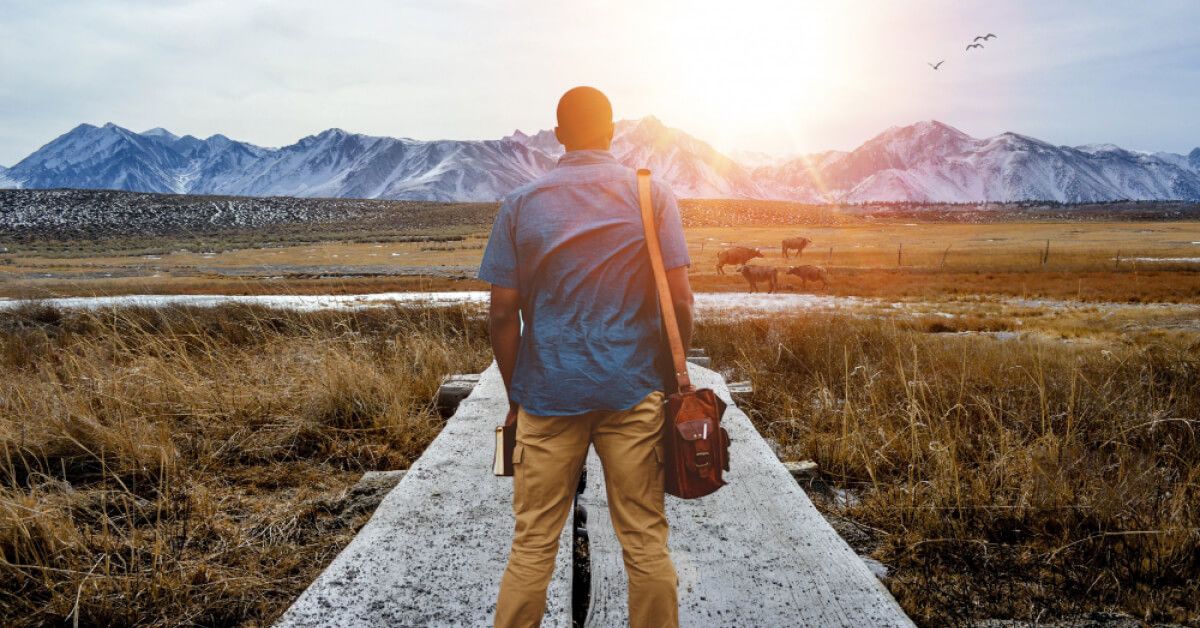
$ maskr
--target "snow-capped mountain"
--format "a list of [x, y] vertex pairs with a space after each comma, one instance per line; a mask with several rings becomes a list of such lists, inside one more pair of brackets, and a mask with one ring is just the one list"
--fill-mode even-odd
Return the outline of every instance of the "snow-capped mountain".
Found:
[[453, 201], [490, 201], [543, 172], [553, 164], [551, 159], [518, 143], [505, 141], [439, 141], [429, 142], [354, 134], [338, 129], [332, 129], [304, 138], [295, 144], [270, 152], [239, 168], [225, 169], [221, 178], [207, 177], [197, 182], [194, 192], [265, 196], [372, 198]]
[[825, 199], [849, 202], [903, 201], [926, 202], [1003, 202], [1045, 200], [1069, 203], [1126, 200], [1200, 200], [1200, 170], [1186, 165], [1186, 157], [1174, 154], [1171, 158], [1128, 151], [1112, 145], [1096, 145], [1074, 148], [1055, 145], [1010, 132], [979, 140], [941, 122], [927, 121], [904, 127], [892, 127], [849, 153], [825, 153], [754, 171], [758, 178], [777, 181], [793, 194], [815, 188]]
[[636, 122], [626, 121], [618, 124], [613, 143], [613, 151], [618, 160], [631, 167], [646, 167], [670, 184], [678, 196], [697, 198], [778, 198], [772, 187], [755, 180], [745, 167], [717, 151], [708, 144], [678, 130], [669, 128], [652, 116]]
[[211, 178], [221, 179], [223, 173], [236, 171], [259, 159], [269, 151], [216, 134], [204, 141], [191, 136], [178, 137], [162, 129], [155, 129], [139, 134], [110, 123], [100, 127], [82, 124], [44, 146], [9, 170], [6, 176], [27, 188], [79, 188], [182, 193], [198, 191], [197, 182]]
[[465, 142], [445, 141], [428, 142], [361, 135], [333, 128], [280, 149], [267, 149], [216, 135], [203, 140], [188, 136], [179, 137], [161, 128], [137, 134], [111, 123], [104, 126], [80, 125], [11, 168], [8, 176], [28, 188], [85, 188], [202, 194], [486, 201], [495, 199], [553, 165], [553, 159], [516, 142], [498, 141]]
[[[617, 122], [611, 151], [620, 162], [632, 168], [647, 168], [669, 183], [677, 196], [692, 198], [777, 198], [772, 187], [760, 185], [745, 166], [722, 154], [706, 143], [678, 130], [667, 127], [654, 116], [634, 121], [625, 120]], [[546, 153], [556, 159], [565, 151], [550, 129], [529, 135], [518, 130], [505, 139], [520, 142], [528, 147]]]
[[795, 158], [797, 155], [787, 156], [782, 156], [764, 152], [758, 151], [736, 149], [729, 152], [728, 156], [735, 161], [748, 169], [752, 171], [758, 168], [768, 166], [774, 166]]
[[[786, 199], [807, 202], [1001, 202], [1035, 200], [1082, 202], [1125, 200], [1200, 200], [1200, 147], [1187, 154], [1131, 152], [1111, 144], [1062, 147], [1011, 132], [980, 140], [935, 120], [889, 129], [850, 152], [832, 151], [776, 160], [761, 154], [742, 154], [734, 160], [700, 140], [649, 117], [618, 123], [612, 151], [619, 160], [632, 167], [649, 167], [682, 197]], [[152, 192], [262, 196], [332, 197], [456, 201], [492, 201], [551, 168], [564, 150], [550, 130], [529, 134], [519, 131], [499, 140], [465, 141], [449, 140], [429, 141], [362, 135], [333, 128], [281, 148], [264, 148], [216, 134], [206, 139], [176, 135], [159, 127], [138, 134], [110, 123], [100, 127], [83, 124], [56, 139], [9, 169], [0, 169], [0, 187], [113, 189]]]

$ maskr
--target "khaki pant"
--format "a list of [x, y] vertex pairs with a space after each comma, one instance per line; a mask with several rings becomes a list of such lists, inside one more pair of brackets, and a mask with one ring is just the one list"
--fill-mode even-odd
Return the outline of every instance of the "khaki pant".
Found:
[[514, 464], [514, 491], [515, 533], [509, 561], [501, 583], [495, 618], [497, 628], [538, 627], [545, 611], [547, 588], [553, 573], [561, 531], [569, 513], [589, 444], [593, 444], [602, 463], [612, 522], [623, 549], [623, 558], [629, 582], [629, 611], [631, 628], [678, 626], [677, 579], [667, 548], [668, 526], [665, 516], [661, 435], [663, 394], [654, 391], [629, 411], [599, 411], [576, 416], [540, 417], [519, 411]]

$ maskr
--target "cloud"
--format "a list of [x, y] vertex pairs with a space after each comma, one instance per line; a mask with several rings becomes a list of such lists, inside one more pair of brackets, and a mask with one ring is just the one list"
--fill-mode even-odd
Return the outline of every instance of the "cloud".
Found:
[[[666, 0], [488, 2], [481, 0], [410, 1], [106, 0], [53, 2], [10, 0], [0, 27], [0, 164], [10, 165], [79, 122], [115, 122], [138, 130], [158, 126], [202, 136], [217, 132], [264, 145], [280, 145], [333, 125], [367, 133], [427, 138], [479, 138], [551, 126], [554, 99], [575, 84], [597, 84], [610, 92], [620, 116], [653, 115], [722, 146], [783, 152], [852, 147], [887, 126], [936, 117], [978, 135], [1014, 129], [1062, 143], [1115, 141], [1157, 149], [1184, 150], [1200, 142], [1200, 123], [1191, 111], [1200, 110], [1200, 3], [1162, 0], [1123, 7], [1083, 2], [965, 2], [958, 0], [828, 2], [747, 0], [738, 3]], [[974, 34], [990, 30], [1001, 35], [984, 50], [963, 54], [962, 47]], [[935, 58], [948, 60], [937, 74], [924, 64]], [[814, 36], [826, 38], [818, 49], [806, 47]]]

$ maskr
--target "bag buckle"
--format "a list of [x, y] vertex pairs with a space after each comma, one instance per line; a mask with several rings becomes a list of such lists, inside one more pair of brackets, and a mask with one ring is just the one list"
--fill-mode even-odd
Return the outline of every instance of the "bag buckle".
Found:
[[696, 468], [701, 468], [709, 466], [711, 459], [710, 451], [701, 451], [694, 454], [694, 460]]

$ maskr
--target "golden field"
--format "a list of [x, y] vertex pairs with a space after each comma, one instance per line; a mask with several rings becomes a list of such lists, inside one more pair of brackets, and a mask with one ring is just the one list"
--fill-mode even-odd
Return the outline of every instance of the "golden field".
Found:
[[[80, 625], [265, 625], [285, 609], [366, 520], [372, 506], [358, 505], [347, 492], [363, 471], [406, 468], [441, 428], [432, 401], [443, 374], [481, 370], [490, 358], [484, 322], [477, 308], [395, 308], [305, 313], [240, 306], [72, 311], [29, 305], [0, 315], [0, 614], [30, 626], [80, 621]], [[755, 392], [743, 405], [765, 437], [776, 440], [784, 458], [816, 460], [820, 474], [805, 487], [835, 526], [859, 551], [887, 564], [891, 591], [922, 626], [955, 625], [978, 619], [1079, 618], [1103, 612], [1149, 621], [1196, 622], [1200, 547], [1200, 331], [1186, 313], [1100, 306], [1063, 313], [1053, 307], [960, 302], [952, 319], [933, 309], [881, 316], [882, 310], [701, 321], [696, 339], [723, 373], [753, 381]]]
[[[748, 289], [732, 266], [720, 277], [714, 268], [716, 250], [729, 245], [761, 247], [765, 257], [752, 262], [786, 269], [789, 265], [817, 264], [830, 271], [830, 294], [887, 298], [934, 298], [980, 294], [1107, 301], [1200, 302], [1200, 221], [1096, 222], [998, 222], [979, 224], [883, 221], [848, 218], [835, 225], [690, 226], [684, 229], [694, 262], [691, 277], [697, 291], [734, 291]], [[19, 297], [77, 296], [103, 294], [296, 294], [477, 289], [486, 287], [473, 278], [486, 243], [487, 228], [455, 228], [462, 240], [397, 242], [339, 241], [215, 250], [159, 250], [152, 254], [90, 253], [86, 255], [14, 251], [0, 258], [0, 296]], [[781, 239], [803, 235], [814, 242], [800, 258], [783, 259], [778, 248]], [[784, 278], [783, 290], [799, 291], [800, 282]]]
[[490, 359], [484, 322], [457, 309], [300, 314], [251, 308], [129, 310], [83, 313], [31, 306], [0, 314], [0, 612], [5, 625], [162, 626], [266, 625], [284, 609], [367, 520], [375, 504], [357, 505], [345, 492], [367, 470], [406, 469], [441, 428], [433, 400], [444, 373], [480, 371]]
[[973, 332], [970, 322], [867, 320], [836, 316], [796, 316], [701, 325], [697, 338], [721, 368], [752, 381], [755, 393], [743, 405], [763, 435], [779, 443], [784, 458], [816, 460], [821, 473], [805, 487], [824, 514], [854, 547], [889, 566], [888, 588], [919, 625], [967, 625], [986, 618], [1046, 623], [1100, 619], [1193, 625], [1200, 621], [1200, 332], [1148, 331], [1093, 335], [1022, 317], [983, 321], [985, 327], [1024, 327], [1034, 333]]
[[[1157, 622], [1200, 625], [1200, 314], [1200, 222], [1192, 220], [997, 220], [977, 223], [852, 215], [818, 207], [797, 224], [748, 220], [738, 227], [720, 226], [710, 210], [731, 203], [683, 202], [693, 286], [701, 292], [739, 292], [748, 289], [732, 267], [721, 277], [713, 267], [716, 249], [731, 244], [763, 247], [766, 265], [819, 264], [828, 268], [831, 284], [807, 291], [847, 298], [837, 311], [803, 310], [739, 319], [702, 318], [695, 338], [728, 377], [752, 380], [755, 391], [743, 404], [763, 435], [777, 442], [785, 458], [816, 460], [820, 470], [807, 492], [855, 549], [888, 565], [890, 589], [921, 626], [964, 625], [984, 619]], [[246, 306], [68, 311], [32, 302], [0, 313], [0, 613], [16, 625], [268, 625], [362, 526], [371, 511], [347, 492], [364, 471], [407, 468], [441, 428], [432, 402], [442, 375], [482, 370], [490, 358], [485, 323], [473, 307], [400, 307], [303, 313]], [[332, 294], [483, 289], [472, 277], [486, 243], [488, 225], [475, 222], [430, 230], [312, 234], [219, 234], [213, 237], [0, 243], [0, 298], [124, 294]], [[779, 240], [802, 235], [815, 242], [798, 261], [781, 259]], [[785, 203], [753, 205], [775, 218], [794, 209]], [[799, 282], [784, 278], [782, 291], [800, 291]]]

